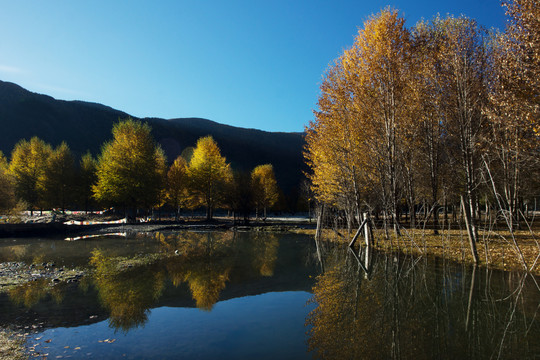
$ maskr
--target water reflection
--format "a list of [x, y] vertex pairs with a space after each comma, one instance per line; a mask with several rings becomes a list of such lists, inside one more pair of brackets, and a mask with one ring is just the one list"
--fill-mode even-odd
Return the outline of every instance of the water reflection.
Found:
[[424, 258], [413, 258], [398, 254], [387, 256], [374, 253], [371, 260], [365, 261], [370, 254], [357, 255], [345, 249], [333, 249], [325, 259], [325, 273], [319, 276], [313, 289], [314, 293], [313, 300], [318, 305], [309, 315], [306, 323], [309, 327], [309, 348], [316, 357], [325, 359], [362, 358], [422, 359], [441, 358], [533, 358], [540, 354], [540, 322], [535, 318], [540, 309], [540, 291], [536, 279], [527, 274], [507, 273], [452, 264], [442, 260], [428, 260]]
[[30, 308], [34, 306], [44, 299], [49, 296], [58, 304], [61, 303], [64, 297], [64, 293], [61, 286], [52, 287], [50, 279], [41, 278], [21, 285], [9, 291], [9, 296], [12, 302], [20, 306], [24, 306]]
[[90, 262], [95, 266], [95, 272], [93, 276], [94, 284], [97, 289], [101, 303], [109, 312], [109, 322], [110, 326], [125, 332], [132, 328], [142, 325], [146, 322], [149, 309], [160, 296], [164, 285], [165, 274], [159, 266], [146, 266], [126, 269], [122, 267], [118, 258], [107, 256], [102, 250], [95, 250]]
[[53, 299], [56, 304], [61, 304], [67, 292], [72, 292], [76, 285], [79, 293], [96, 293], [100, 307], [108, 313], [109, 324], [112, 328], [125, 332], [144, 325], [148, 320], [149, 313], [163, 297], [166, 287], [177, 289], [176, 295], [189, 294], [193, 300], [192, 304], [182, 299], [184, 306], [193, 306], [209, 312], [220, 299], [221, 293], [231, 281], [241, 282], [247, 279], [273, 277], [280, 245], [278, 236], [273, 234], [247, 234], [240, 235], [234, 232], [223, 232], [207, 232], [155, 233], [150, 235], [159, 245], [158, 250], [150, 254], [140, 254], [133, 256], [120, 256], [117, 247], [95, 248], [87, 261], [92, 270], [91, 275], [81, 280], [76, 284], [55, 284], [49, 279], [39, 279], [14, 288], [8, 294], [12, 303], [29, 309], [34, 308], [41, 302]]

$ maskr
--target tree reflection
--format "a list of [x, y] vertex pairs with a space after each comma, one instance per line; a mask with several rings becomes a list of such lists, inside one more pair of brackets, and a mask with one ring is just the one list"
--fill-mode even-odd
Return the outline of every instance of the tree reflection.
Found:
[[413, 258], [402, 255], [388, 255], [374, 254], [371, 276], [366, 279], [357, 260], [348, 251], [338, 251], [326, 259], [326, 272], [318, 277], [313, 298], [318, 305], [309, 315], [306, 323], [309, 327], [309, 348], [316, 357], [327, 359], [360, 358], [413, 358], [417, 359], [446, 358], [529, 358], [540, 352], [540, 346], [537, 341], [540, 335], [540, 326], [535, 316], [540, 309], [538, 287], [532, 275], [501, 272], [455, 265], [442, 260], [429, 261], [424, 258]]
[[152, 265], [138, 267], [133, 269], [127, 268], [127, 270], [120, 264], [120, 260], [115, 257], [107, 257], [101, 250], [95, 250], [91, 259], [91, 263], [96, 269], [94, 277], [100, 300], [103, 306], [110, 311], [109, 325], [126, 332], [130, 329], [142, 325], [147, 321], [147, 317], [150, 308], [160, 296], [164, 287], [165, 273], [161, 270]]
[[225, 287], [235, 260], [235, 244], [233, 232], [193, 233], [172, 234], [162, 239], [162, 243], [169, 251], [173, 250], [179, 255], [168, 260], [166, 267], [173, 284], [177, 287], [183, 283], [187, 283], [198, 308], [209, 311], [219, 299], [219, 294]]
[[[126, 258], [117, 256], [114, 251], [94, 250], [90, 262], [95, 270], [90, 281], [84, 279], [79, 283], [80, 291], [88, 293], [90, 282], [96, 288], [101, 305], [110, 313], [109, 326], [126, 332], [132, 328], [142, 326], [146, 323], [151, 308], [155, 306], [161, 297], [169, 279], [175, 287], [185, 286], [189, 291], [197, 307], [202, 310], [210, 311], [218, 301], [222, 292], [231, 280], [231, 274], [235, 273], [236, 280], [241, 279], [273, 275], [279, 247], [278, 237], [270, 234], [261, 234], [254, 237], [250, 234], [244, 236], [230, 231], [222, 232], [187, 232], [175, 233], [157, 232], [152, 235], [160, 243], [160, 254], [151, 254]], [[19, 290], [21, 299], [24, 291]]]
[[274, 270], [278, 254], [279, 242], [276, 234], [261, 234], [259, 233], [254, 236], [253, 243], [253, 259], [252, 263], [254, 268], [258, 270], [261, 276], [270, 277], [274, 275]]
[[45, 278], [41, 278], [34, 281], [31, 281], [24, 284], [20, 285], [13, 289], [9, 290], [9, 296], [12, 302], [20, 306], [24, 306], [30, 308], [34, 306], [47, 297], [51, 289], [50, 283], [50, 279]]

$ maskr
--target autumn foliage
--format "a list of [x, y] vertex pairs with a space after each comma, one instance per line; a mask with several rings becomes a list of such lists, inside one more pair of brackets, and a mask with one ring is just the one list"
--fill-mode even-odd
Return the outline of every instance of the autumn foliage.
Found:
[[439, 209], [460, 208], [459, 198], [463, 196], [465, 209], [471, 214], [472, 237], [477, 236], [477, 223], [481, 205], [487, 208], [488, 202], [507, 215], [511, 226], [517, 226], [524, 203], [534, 198], [535, 180], [529, 174], [539, 171], [538, 110], [539, 46], [538, 5], [535, 1], [515, 1], [507, 4], [511, 24], [505, 34], [490, 34], [472, 19], [464, 17], [437, 17], [429, 22], [423, 21], [408, 29], [397, 10], [388, 8], [369, 18], [358, 32], [353, 45], [334, 61], [324, 76], [315, 118], [307, 128], [305, 158], [311, 169], [309, 176], [313, 190], [320, 202], [345, 212], [349, 221], [359, 218], [361, 212], [367, 211], [383, 218], [385, 226], [391, 223], [398, 237], [402, 215], [407, 212], [412, 226], [415, 222], [416, 208], [423, 206], [438, 228]]

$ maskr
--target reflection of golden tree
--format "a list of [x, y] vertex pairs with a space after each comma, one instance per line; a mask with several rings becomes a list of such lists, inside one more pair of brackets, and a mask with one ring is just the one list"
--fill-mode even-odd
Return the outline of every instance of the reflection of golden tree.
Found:
[[9, 296], [12, 301], [18, 305], [23, 305], [28, 308], [29, 308], [37, 304], [38, 302], [46, 297], [49, 291], [50, 285], [50, 279], [42, 278], [35, 281], [29, 282], [19, 286], [9, 291]]
[[10, 299], [15, 303], [19, 305], [23, 305], [28, 308], [30, 308], [38, 303], [49, 295], [58, 305], [62, 302], [65, 296], [65, 293], [61, 285], [51, 286], [51, 278], [41, 278], [34, 281], [30, 281], [15, 288], [10, 291], [9, 294]]
[[267, 233], [263, 235], [257, 234], [253, 242], [253, 261], [252, 263], [254, 268], [259, 270], [259, 273], [263, 276], [269, 277], [273, 276], [278, 253], [279, 242], [276, 234]]
[[[336, 265], [319, 277], [315, 286], [313, 300], [319, 305], [309, 314], [306, 324], [310, 326], [308, 343], [310, 348], [318, 357], [327, 359], [360, 358], [389, 358], [410, 357], [421, 358], [415, 347], [428, 346], [422, 338], [423, 333], [416, 319], [409, 316], [411, 302], [415, 304], [414, 297], [407, 296], [401, 297], [401, 291], [391, 272], [399, 267], [393, 264], [387, 269], [380, 269], [370, 281], [364, 279], [357, 266], [350, 258], [337, 260]], [[407, 322], [402, 324], [403, 318], [407, 318]], [[410, 284], [400, 284], [405, 287]]]
[[110, 311], [109, 326], [125, 331], [143, 324], [147, 321], [147, 316], [149, 309], [161, 295], [164, 285], [165, 276], [162, 270], [158, 267], [152, 266], [141, 266], [134, 269], [130, 269], [126, 271], [122, 271], [123, 267], [119, 265], [120, 259], [105, 256], [100, 250], [95, 250], [91, 259], [91, 264], [97, 268], [94, 277], [96, 285], [102, 305]]
[[0, 261], [19, 261], [24, 258], [28, 251], [29, 247], [29, 245], [13, 245], [15, 246], [10, 246], [2, 247], [1, 255], [0, 256]]
[[224, 289], [229, 278], [230, 267], [225, 264], [216, 263], [212, 261], [210, 264], [198, 263], [202, 266], [192, 268], [185, 276], [185, 280], [189, 285], [193, 297], [196, 302], [197, 307], [204, 310], [211, 310], [213, 306], [219, 299], [220, 292]]
[[[428, 261], [391, 255], [391, 257], [382, 257], [375, 264], [369, 280], [364, 278], [355, 263], [349, 258], [332, 258], [327, 260], [328, 270], [316, 280], [313, 299], [317, 306], [309, 315], [306, 321], [309, 337], [309, 349], [318, 357], [326, 359], [361, 358], [409, 358], [420, 359], [443, 358], [492, 358], [501, 350], [501, 358], [528, 358], [535, 350], [540, 328], [529, 325], [535, 323], [536, 309], [528, 312], [523, 301], [525, 297], [524, 277], [517, 276], [511, 281], [497, 277], [497, 272], [477, 272], [464, 266], [460, 269], [450, 269], [447, 264], [436, 268]], [[532, 296], [537, 299], [537, 286], [531, 281]]]
[[219, 293], [224, 289], [234, 262], [234, 233], [228, 232], [197, 233], [193, 232], [184, 232], [161, 237], [160, 242], [167, 251], [178, 251], [179, 256], [171, 258], [167, 261], [167, 270], [174, 285], [179, 286], [183, 281], [187, 283], [198, 308], [210, 310], [219, 299]]
[[198, 232], [187, 231], [171, 233], [158, 232], [153, 236], [159, 241], [163, 251], [172, 253], [176, 251], [180, 255], [185, 256], [202, 255], [200, 254], [211, 252], [229, 252], [233, 246], [234, 232], [229, 231], [217, 232]]

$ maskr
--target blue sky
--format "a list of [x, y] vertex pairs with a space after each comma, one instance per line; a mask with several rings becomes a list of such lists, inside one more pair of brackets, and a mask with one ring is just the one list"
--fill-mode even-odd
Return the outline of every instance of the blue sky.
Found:
[[386, 1], [292, 0], [137, 1], [133, 0], [99, 1], [52, 0], [48, 1], [0, 0], [0, 80], [14, 82], [30, 90], [60, 99], [98, 102], [140, 117], [202, 117], [229, 125], [273, 131], [302, 131], [313, 117], [322, 76], [329, 63], [352, 43], [357, 30], [370, 15], [389, 5], [399, 9], [411, 27], [421, 18], [430, 19], [436, 14], [467, 15], [486, 27], [503, 29], [505, 22], [504, 11], [498, 0], [416, 1]]

